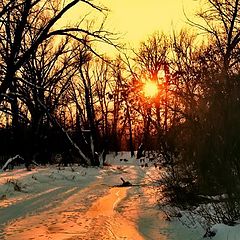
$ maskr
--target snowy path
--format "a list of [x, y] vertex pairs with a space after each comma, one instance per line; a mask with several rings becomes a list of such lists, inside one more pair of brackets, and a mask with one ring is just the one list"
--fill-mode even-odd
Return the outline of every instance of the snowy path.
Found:
[[[110, 187], [108, 186], [122, 183], [120, 177], [135, 183], [140, 183], [143, 176], [140, 175], [136, 167], [132, 166], [124, 167], [122, 166], [118, 168], [103, 170], [98, 173], [96, 178], [85, 178], [90, 183], [84, 182], [81, 187], [76, 180], [74, 184], [61, 181], [62, 185], [58, 186], [59, 182], [54, 184], [49, 184], [47, 189], [44, 191], [29, 195], [25, 198], [20, 198], [19, 201], [14, 202], [4, 207], [0, 208], [0, 225], [2, 229], [0, 233], [0, 239], [4, 239], [8, 240], [15, 239], [23, 240], [38, 239], [105, 239], [133, 239], [140, 240], [145, 239], [139, 232], [137, 224], [137, 205], [135, 202], [136, 209], [135, 213], [131, 212], [129, 219], [128, 209], [124, 205], [131, 203], [127, 196], [134, 187], [124, 188]], [[19, 181], [27, 177], [32, 180], [29, 173], [24, 175], [21, 172], [22, 176], [18, 177]], [[33, 173], [34, 179], [42, 177], [44, 180], [41, 184], [47, 180], [40, 174]], [[9, 173], [4, 175], [4, 180], [8, 179], [14, 175]], [[118, 210], [120, 205], [127, 210]]]
[[[201, 239], [201, 234], [195, 232], [187, 231], [178, 223], [170, 223], [165, 221], [161, 213], [154, 205], [155, 203], [154, 192], [151, 187], [143, 184], [148, 179], [147, 174], [148, 170], [129, 163], [128, 165], [116, 166], [103, 169], [90, 168], [86, 169], [76, 167], [73, 172], [70, 168], [63, 170], [59, 170], [55, 168], [35, 170], [30, 173], [25, 171], [15, 170], [21, 175], [15, 175], [15, 172], [4, 173], [3, 180], [0, 185], [0, 197], [4, 190], [8, 193], [6, 199], [0, 200], [0, 240], [32, 240], [36, 239], [43, 240], [75, 240], [79, 239], [86, 240], [119, 240], [123, 239], [128, 240], [197, 240]], [[121, 183], [120, 176], [134, 184], [143, 186], [134, 186], [126, 188], [110, 187]], [[17, 180], [22, 187], [24, 191], [20, 192], [13, 191], [11, 183], [6, 182], [9, 178]]]

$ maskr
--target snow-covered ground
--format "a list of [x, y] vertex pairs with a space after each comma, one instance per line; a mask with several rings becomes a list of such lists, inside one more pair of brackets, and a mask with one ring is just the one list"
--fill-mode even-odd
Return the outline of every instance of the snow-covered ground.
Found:
[[[154, 167], [141, 168], [139, 162], [129, 157], [129, 153], [120, 153], [117, 157], [113, 154], [107, 155], [107, 160], [112, 166], [100, 168], [84, 168], [80, 166], [64, 167], [59, 168], [57, 166], [39, 167], [27, 172], [24, 168], [0, 173], [0, 239], [9, 240], [51, 239], [58, 240], [69, 239], [67, 240], [86, 239], [99, 240], [103, 239], [150, 240], [200, 240], [205, 232], [201, 229], [188, 229], [176, 220], [170, 222], [165, 220], [163, 215], [156, 206], [156, 190], [152, 183], [152, 178], [159, 173]], [[213, 240], [240, 240], [240, 230], [239, 226], [231, 227], [216, 225], [217, 233]], [[127, 187], [115, 187], [122, 183], [121, 177], [135, 186]]]

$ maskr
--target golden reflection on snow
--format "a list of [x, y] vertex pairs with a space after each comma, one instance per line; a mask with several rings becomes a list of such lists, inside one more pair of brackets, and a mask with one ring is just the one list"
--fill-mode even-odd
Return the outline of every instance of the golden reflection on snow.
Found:
[[[119, 202], [126, 197], [128, 188], [111, 188], [107, 194], [97, 199], [88, 210], [85, 211], [80, 208], [81, 206], [71, 204], [71, 200], [77, 197], [77, 195], [71, 197], [64, 202], [59, 207], [47, 212], [43, 212], [38, 215], [26, 217], [15, 222], [8, 224], [5, 229], [5, 236], [6, 240], [27, 240], [34, 239], [43, 240], [47, 239], [58, 240], [66, 239], [71, 240], [77, 239], [92, 240], [110, 239], [140, 240], [144, 239], [139, 233], [137, 228], [133, 221], [130, 221], [122, 216], [116, 209]], [[81, 198], [86, 190], [78, 192], [78, 198]]]
[[[156, 202], [155, 187], [149, 187], [151, 184], [151, 178], [145, 177], [148, 172], [142, 171], [137, 167], [132, 166], [128, 166], [127, 169], [118, 167], [115, 169], [104, 169], [100, 176], [104, 178], [104, 182], [100, 179], [88, 185], [88, 187], [81, 189], [75, 185], [70, 187], [68, 197], [60, 205], [58, 200], [55, 208], [45, 211], [39, 212], [39, 214], [32, 214], [8, 223], [5, 227], [4, 232], [4, 240], [44, 240], [48, 239], [55, 240], [109, 240], [115, 239], [120, 240], [145, 240], [143, 239], [165, 240], [169, 237], [160, 234], [160, 228], [166, 229], [162, 215], [153, 207]], [[124, 187], [115, 187], [108, 189], [103, 182], [115, 184], [114, 180], [120, 176], [115, 174], [119, 174], [134, 184], [141, 180], [142, 186]], [[44, 199], [45, 205], [49, 205], [48, 199]], [[61, 194], [65, 194], [67, 192], [60, 192], [59, 199]], [[99, 194], [104, 195], [99, 198]], [[148, 174], [152, 176], [152, 172]]]
[[6, 195], [2, 195], [0, 203], [0, 208], [4, 208], [16, 203], [22, 201], [26, 199], [26, 197], [20, 196], [12, 198], [7, 198]]

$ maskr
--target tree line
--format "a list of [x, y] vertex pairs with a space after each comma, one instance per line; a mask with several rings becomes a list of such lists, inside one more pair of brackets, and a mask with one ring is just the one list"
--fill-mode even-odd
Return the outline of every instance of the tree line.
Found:
[[[239, 185], [240, 181], [239, 146], [240, 117], [239, 60], [239, 0], [206, 0], [204, 7], [197, 13], [200, 23], [188, 19], [188, 23], [197, 30], [195, 32], [187, 28], [169, 35], [157, 32], [152, 34], [136, 48], [126, 53], [121, 52], [114, 58], [99, 54], [94, 42], [99, 41], [119, 47], [116, 35], [106, 30], [103, 23], [96, 27], [93, 23], [84, 24], [84, 17], [76, 25], [57, 28], [56, 24], [66, 12], [80, 2], [88, 5], [100, 14], [104, 14], [106, 9], [89, 1], [70, 1], [67, 5], [60, 1], [26, 0], [0, 0], [0, 69], [1, 155], [18, 154], [31, 158], [35, 156], [42, 163], [51, 162], [51, 154], [60, 152], [65, 154], [66, 162], [75, 161], [85, 165], [99, 165], [108, 151], [130, 150], [132, 155], [141, 143], [146, 150], [154, 150], [169, 173], [167, 188], [169, 199], [182, 203], [196, 201], [199, 195], [227, 194], [229, 198], [226, 202], [229, 215], [224, 215], [227, 223], [239, 217]], [[147, 80], [157, 84], [158, 92], [155, 96], [146, 96], [143, 89]], [[204, 34], [204, 39], [198, 36]]]

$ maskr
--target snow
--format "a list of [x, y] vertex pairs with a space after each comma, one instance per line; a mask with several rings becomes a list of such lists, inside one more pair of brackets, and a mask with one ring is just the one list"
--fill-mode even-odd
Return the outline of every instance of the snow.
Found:
[[[93, 167], [85, 168], [76, 165], [69, 167], [48, 166], [35, 168], [27, 172], [24, 167], [0, 173], [0, 239], [10, 240], [51, 239], [61, 240], [66, 239], [101, 239], [152, 240], [201, 240], [205, 232], [200, 227], [188, 228], [175, 219], [169, 222], [156, 205], [159, 193], [153, 181], [159, 178], [159, 169], [154, 167], [154, 162], [147, 162], [149, 167], [143, 168], [140, 161], [130, 157], [130, 152], [121, 152], [117, 156], [113, 153], [107, 155], [106, 160], [111, 166], [99, 168]], [[212, 240], [235, 240], [240, 239], [239, 225], [231, 227], [220, 224], [212, 227], [216, 233]], [[122, 183], [121, 177], [135, 186], [129, 187], [113, 187]]]
[[216, 224], [210, 229], [215, 232], [216, 232], [216, 237], [213, 238], [213, 240], [232, 240], [236, 240], [240, 239], [240, 227], [239, 225], [233, 226], [229, 226], [222, 224]]

